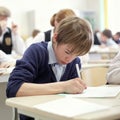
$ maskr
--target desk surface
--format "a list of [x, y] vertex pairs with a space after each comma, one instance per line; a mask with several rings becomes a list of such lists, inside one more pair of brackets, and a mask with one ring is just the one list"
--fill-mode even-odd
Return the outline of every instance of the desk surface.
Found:
[[[55, 95], [50, 95], [34, 96], [22, 97], [10, 98], [6, 100], [6, 104], [9, 106], [16, 108], [17, 108], [20, 113], [25, 113], [23, 114], [28, 115], [37, 118], [37, 120], [41, 119], [48, 120], [48, 119], [51, 120], [82, 120], [80, 119], [85, 120], [102, 120], [100, 119], [107, 120], [111, 120], [120, 118], [120, 93], [117, 97], [109, 98], [78, 98], [76, 99], [81, 99], [85, 101], [90, 102], [97, 103], [97, 104], [110, 106], [111, 107], [107, 110], [104, 110], [91, 113], [88, 113], [83, 115], [79, 115], [69, 118], [61, 116], [58, 115], [45, 112], [42, 111], [34, 108], [33, 106], [38, 104], [48, 102], [46, 101], [51, 101], [57, 99], [63, 98], [65, 96]], [[64, 110], [64, 105], [63, 108]]]

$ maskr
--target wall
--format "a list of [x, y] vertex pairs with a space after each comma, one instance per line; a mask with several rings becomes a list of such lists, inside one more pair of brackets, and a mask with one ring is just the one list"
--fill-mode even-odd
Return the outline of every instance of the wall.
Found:
[[[19, 30], [21, 34], [25, 36], [26, 35], [30, 34], [30, 30], [29, 26], [32, 26], [38, 28], [42, 31], [48, 30], [51, 27], [49, 22], [52, 15], [59, 10], [65, 8], [77, 9], [81, 10], [85, 10], [87, 9], [86, 2], [88, 0], [75, 0], [77, 1], [71, 0], [43, 0], [42, 2], [38, 0], [22, 0], [18, 1], [14, 0], [0, 0], [1, 5], [3, 5], [9, 8], [12, 12], [12, 18], [19, 26]], [[29, 18], [30, 18], [28, 14], [30, 14], [30, 11], [35, 11], [35, 19], [31, 20], [35, 22], [36, 23], [30, 23]]]
[[120, 0], [108, 0], [108, 28], [112, 30], [113, 31], [113, 35], [114, 33], [119, 31], [120, 33], [120, 17], [119, 13], [120, 9]]
[[95, 28], [93, 29], [97, 29], [102, 30], [104, 29], [104, 0], [92, 0], [92, 3], [91, 0], [88, 0], [87, 4], [88, 8], [90, 11], [94, 11], [95, 13]]
[[[102, 30], [105, 28], [104, 24], [104, 0], [92, 0], [92, 3], [91, 0], [52, 0], [43, 0], [42, 2], [38, 0], [17, 0], [19, 1], [13, 0], [0, 0], [1, 5], [3, 5], [11, 9], [12, 13], [12, 17], [14, 20], [19, 26], [20, 33], [23, 35], [27, 35], [30, 34], [30, 30], [34, 27], [38, 28], [42, 31], [44, 31], [50, 28], [51, 27], [49, 23], [50, 18], [54, 13], [60, 9], [65, 8], [70, 8], [82, 11], [94, 11], [95, 13], [95, 29], [99, 29]], [[120, 1], [118, 0], [107, 0], [108, 2], [108, 28], [110, 28], [113, 32], [114, 33], [117, 31], [119, 31], [120, 22], [120, 18], [118, 14], [119, 9], [119, 5]], [[33, 16], [36, 18], [31, 20], [30, 19], [28, 13], [29, 15], [31, 11], [33, 11], [35, 12]], [[33, 21], [36, 23], [29, 22], [32, 21]], [[32, 28], [28, 28], [31, 26], [32, 26]]]

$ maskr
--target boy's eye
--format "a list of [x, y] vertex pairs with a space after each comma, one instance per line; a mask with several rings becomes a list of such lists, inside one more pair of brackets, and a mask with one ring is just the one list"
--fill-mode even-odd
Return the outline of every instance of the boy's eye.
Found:
[[65, 51], [66, 54], [71, 54], [71, 52], [69, 51]]
[[69, 55], [80, 56], [78, 54], [74, 54], [73, 52], [69, 50], [65, 50], [65, 53]]

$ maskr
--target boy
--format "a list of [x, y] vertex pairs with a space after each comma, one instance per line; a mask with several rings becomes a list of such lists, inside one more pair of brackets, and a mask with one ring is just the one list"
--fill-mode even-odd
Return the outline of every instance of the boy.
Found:
[[[6, 92], [7, 92], [7, 97], [25, 96], [36, 95], [56, 94], [59, 93], [82, 93], [85, 88], [86, 90], [86, 85], [78, 76], [75, 65], [79, 63], [79, 67], [81, 67], [80, 63], [80, 59], [77, 56], [86, 54], [90, 49], [93, 42], [92, 36], [92, 32], [91, 28], [88, 23], [84, 20], [77, 17], [67, 17], [61, 21], [55, 30], [52, 40], [53, 41], [47, 42], [43, 42], [34, 44], [29, 47], [26, 51], [22, 59], [17, 61], [15, 69], [13, 71], [10, 76]], [[21, 120], [26, 120], [27, 117], [25, 116], [21, 116]], [[62, 73], [57, 74], [57, 72], [61, 72]], [[31, 119], [27, 119], [28, 120], [33, 120]]]

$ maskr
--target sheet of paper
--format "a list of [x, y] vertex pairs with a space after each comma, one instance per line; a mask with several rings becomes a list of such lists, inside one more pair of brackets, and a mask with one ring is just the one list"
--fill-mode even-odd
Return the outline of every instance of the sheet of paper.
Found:
[[65, 94], [66, 96], [77, 97], [114, 97], [118, 95], [120, 91], [120, 86], [114, 86], [104, 85], [106, 86], [92, 87], [88, 87], [85, 91], [84, 89], [83, 93], [79, 94]]
[[63, 98], [56, 100], [48, 102], [43, 104], [39, 104], [34, 106], [36, 109], [40, 109], [40, 110], [55, 114], [62, 116], [69, 117], [70, 117], [83, 114], [92, 112], [102, 110], [110, 108], [107, 106], [99, 105], [94, 103], [88, 102], [86, 102], [82, 100], [76, 98], [66, 97], [64, 98]]

